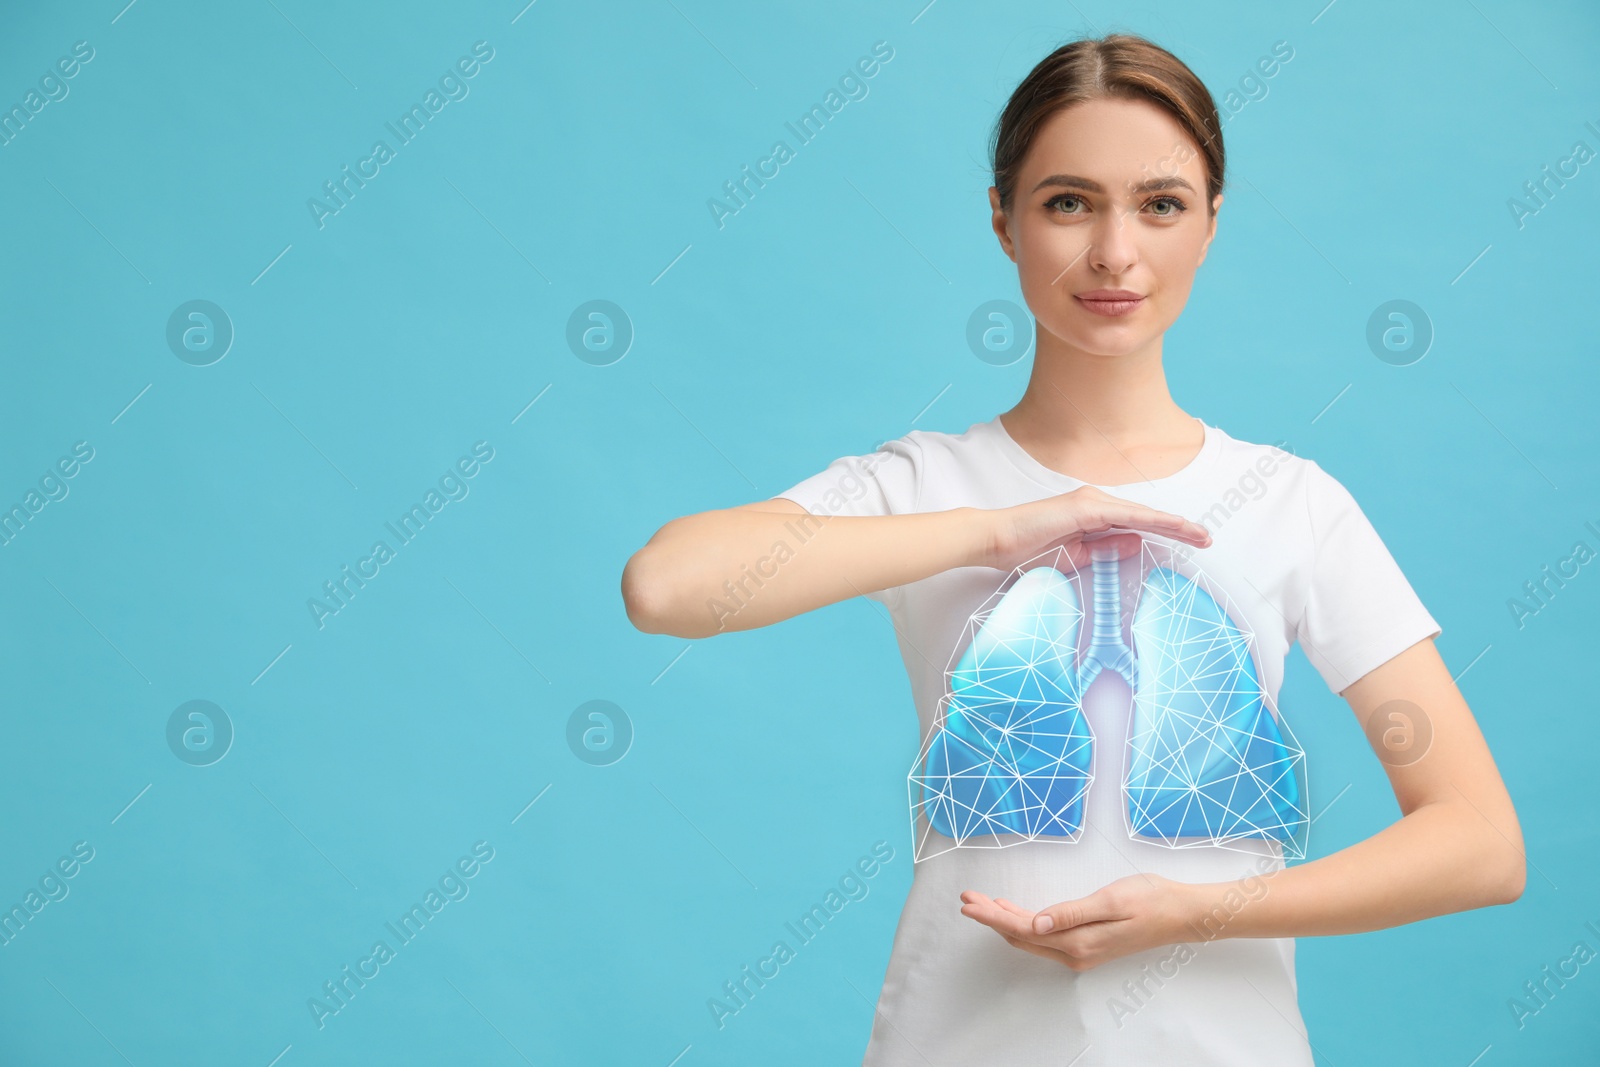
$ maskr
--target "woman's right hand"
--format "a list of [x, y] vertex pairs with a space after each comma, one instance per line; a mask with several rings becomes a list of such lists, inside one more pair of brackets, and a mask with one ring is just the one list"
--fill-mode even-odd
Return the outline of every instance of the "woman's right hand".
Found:
[[[1075, 567], [1086, 568], [1091, 564], [1087, 536], [1097, 545], [1110, 544], [1122, 559], [1138, 551], [1141, 531], [1204, 548], [1213, 543], [1209, 532], [1198, 523], [1121, 498], [1087, 485], [1071, 491], [1024, 504], [992, 510], [986, 546], [978, 564], [1008, 571], [1053, 547], [1063, 547]], [[1130, 531], [1097, 536], [1111, 530]]]

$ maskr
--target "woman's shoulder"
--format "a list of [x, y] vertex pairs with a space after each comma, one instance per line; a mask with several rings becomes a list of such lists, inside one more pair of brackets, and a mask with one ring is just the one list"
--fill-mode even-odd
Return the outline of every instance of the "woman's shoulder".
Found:
[[919, 471], [932, 470], [946, 477], [959, 470], [970, 468], [981, 470], [991, 465], [1000, 448], [996, 430], [997, 420], [992, 419], [972, 423], [957, 432], [916, 427], [897, 438], [879, 440], [873, 448], [882, 458], [906, 461]]
[[[1307, 532], [1314, 537], [1314, 530], [1345, 522], [1349, 516], [1361, 514], [1361, 506], [1342, 480], [1326, 469], [1318, 459], [1295, 448], [1294, 443], [1283, 438], [1269, 443], [1240, 440], [1219, 430], [1222, 441], [1212, 489], [1237, 509], [1241, 501], [1256, 501], [1268, 496], [1277, 500], [1277, 522], [1292, 516], [1307, 527]], [[1266, 519], [1271, 508], [1255, 508]]]
[[1337, 483], [1313, 457], [1302, 453], [1291, 439], [1280, 437], [1270, 441], [1254, 441], [1235, 437], [1219, 427], [1209, 426], [1219, 439], [1217, 471], [1223, 477], [1255, 478], [1293, 483], [1297, 488], [1311, 486], [1325, 491], [1329, 483]]
[[881, 439], [875, 446], [879, 451], [890, 446], [898, 446], [927, 453], [936, 451], [955, 452], [983, 446], [990, 441], [996, 419], [972, 422], [966, 429], [958, 431], [945, 431], [923, 428], [914, 428], [897, 438]]

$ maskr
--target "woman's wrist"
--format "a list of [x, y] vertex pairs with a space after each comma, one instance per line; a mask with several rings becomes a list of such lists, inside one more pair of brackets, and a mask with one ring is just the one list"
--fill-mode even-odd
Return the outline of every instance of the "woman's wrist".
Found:
[[1252, 874], [1244, 878], [1230, 881], [1206, 883], [1179, 883], [1177, 911], [1180, 916], [1184, 935], [1179, 940], [1210, 941], [1228, 937], [1260, 936], [1251, 932], [1251, 918], [1258, 918], [1256, 906], [1266, 899], [1270, 891], [1268, 877], [1258, 874]]
[[953, 523], [959, 531], [959, 541], [962, 547], [959, 566], [992, 566], [991, 560], [995, 558], [995, 539], [997, 510], [964, 506], [953, 509], [949, 512]]

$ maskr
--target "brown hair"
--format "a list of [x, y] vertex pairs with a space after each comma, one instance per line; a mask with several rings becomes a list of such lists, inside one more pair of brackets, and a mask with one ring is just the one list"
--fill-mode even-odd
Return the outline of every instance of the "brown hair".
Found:
[[1199, 147], [1207, 170], [1206, 209], [1211, 214], [1213, 200], [1223, 187], [1225, 160], [1220, 118], [1210, 93], [1192, 70], [1170, 52], [1141, 37], [1128, 34], [1113, 34], [1100, 38], [1085, 38], [1065, 44], [1040, 61], [1015, 89], [997, 122], [989, 148], [1001, 209], [1010, 212], [1016, 180], [1029, 149], [1047, 120], [1076, 103], [1102, 98], [1145, 100], [1167, 111]]

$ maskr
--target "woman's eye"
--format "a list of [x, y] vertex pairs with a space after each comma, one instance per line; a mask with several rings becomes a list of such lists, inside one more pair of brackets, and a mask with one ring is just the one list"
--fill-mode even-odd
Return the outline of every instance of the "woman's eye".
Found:
[[[1175, 217], [1188, 209], [1186, 204], [1175, 196], [1162, 196], [1151, 201], [1148, 206], [1156, 217], [1168, 218]], [[1082, 213], [1075, 209], [1082, 204], [1081, 198], [1071, 194], [1059, 194], [1047, 201], [1045, 207], [1052, 212], [1065, 215]], [[1153, 210], [1164, 207], [1168, 210]]]

